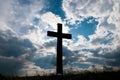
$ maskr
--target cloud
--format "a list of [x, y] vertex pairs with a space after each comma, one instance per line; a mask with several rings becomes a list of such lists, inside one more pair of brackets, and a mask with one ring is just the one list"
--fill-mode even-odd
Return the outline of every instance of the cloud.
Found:
[[[5, 0], [5, 1], [0, 1], [0, 20], [6, 21], [6, 19], [10, 19], [9, 17], [11, 16], [9, 14], [11, 14], [11, 8], [13, 7], [11, 5], [14, 2], [14, 0]], [[10, 13], [8, 14], [8, 13]]]
[[120, 17], [118, 14], [120, 13], [119, 10], [119, 6], [118, 6], [120, 3], [119, 4], [118, 0], [114, 1], [115, 0], [105, 0], [107, 1], [101, 0], [91, 0], [87, 1], [79, 0], [71, 1], [73, 0], [63, 0], [63, 2], [62, 7], [66, 14], [66, 16], [68, 20], [68, 22], [70, 22], [72, 24], [76, 24], [77, 19], [79, 21], [81, 21], [81, 18], [83, 18], [82, 21], [85, 18], [92, 16], [92, 17], [96, 18], [96, 19], [98, 22], [98, 24], [94, 35], [90, 35], [90, 37], [88, 37], [92, 40], [93, 39], [92, 36], [96, 38], [97, 40], [97, 38], [101, 38], [101, 37], [105, 38], [105, 36], [109, 36], [108, 34], [109, 32], [113, 33], [113, 37], [114, 36], [119, 34], [119, 28], [118, 26], [120, 25], [118, 21], [119, 21]]
[[0, 16], [0, 20], [6, 24], [7, 26], [8, 24], [10, 29], [11, 27], [13, 31], [17, 33], [16, 34], [23, 36], [23, 35], [27, 34], [30, 30], [35, 28], [36, 27], [32, 25], [36, 25], [34, 24], [34, 20], [36, 17], [37, 19], [40, 13], [38, 12], [41, 11], [43, 9], [44, 1], [45, 0], [38, 0], [34, 1], [30, 0], [23, 1], [25, 0], [4, 0], [6, 1], [1, 1], [0, 4], [1, 2], [0, 9], [1, 9], [0, 14], [1, 14]]
[[64, 57], [63, 62], [64, 66], [69, 65], [76, 61], [78, 59], [74, 57], [75, 54], [70, 50], [66, 47], [64, 45], [63, 47], [63, 59]]
[[[0, 56], [0, 66], [1, 64], [0, 69], [0, 73], [5, 74], [16, 74], [20, 71], [18, 70], [21, 69], [24, 63], [23, 64], [24, 61], [18, 59], [13, 57], [6, 57]], [[8, 67], [8, 65], [9, 65], [9, 66]]]
[[[44, 3], [44, 1], [42, 0], [39, 1], [39, 0], [34, 1], [30, 0], [25, 1], [23, 0], [19, 0], [17, 1], [12, 1], [11, 4], [8, 0], [8, 3], [10, 5], [3, 6], [5, 5], [1, 5], [2, 7], [2, 11], [6, 6], [11, 11], [7, 12], [6, 7], [4, 13], [11, 13], [9, 14], [3, 14], [1, 10], [1, 13], [0, 18], [4, 18], [2, 19], [0, 19], [2, 22], [0, 22], [0, 31], [1, 29], [0, 36], [0, 56], [7, 58], [8, 59], [3, 59], [2, 63], [3, 63], [3, 66], [7, 66], [5, 65], [10, 64], [12, 65], [10, 67], [12, 71], [11, 72], [8, 68], [8, 72], [10, 71], [12, 74], [15, 70], [17, 72], [15, 73], [21, 74], [25, 72], [26, 71], [30, 72], [31, 74], [35, 74], [35, 71], [39, 70], [39, 74], [42, 69], [39, 67], [42, 67], [44, 72], [45, 70], [47, 73], [51, 72], [48, 68], [54, 68], [55, 64], [56, 64], [54, 59], [55, 59], [54, 53], [55, 55], [55, 49], [49, 49], [49, 47], [44, 48], [45, 43], [50, 41], [53, 39], [48, 39], [48, 41], [46, 41], [46, 38], [47, 30], [57, 29], [57, 23], [54, 22], [59, 21], [61, 21], [61, 18], [58, 16], [50, 12], [43, 14], [39, 12], [43, 9]], [[14, 57], [15, 57], [20, 58], [18, 57], [23, 57], [26, 59], [24, 60], [18, 61], [16, 58], [14, 59]], [[36, 56], [39, 56], [39, 55], [41, 56], [33, 61], [30, 60]], [[15, 64], [13, 64], [10, 63], [14, 62], [15, 59], [16, 66], [17, 69], [14, 69]], [[2, 73], [6, 73], [5, 68], [1, 68], [3, 69]], [[51, 24], [50, 23], [48, 20], [53, 20], [53, 18], [57, 21], [51, 21]], [[3, 62], [8, 60], [9, 60], [9, 57], [11, 62]], [[17, 65], [17, 61], [21, 63], [18, 65]], [[2, 16], [10, 16], [7, 18]], [[52, 55], [48, 55], [51, 51]], [[31, 64], [32, 68], [28, 68]], [[47, 56], [42, 57], [42, 54]], [[7, 3], [3, 2], [1, 2], [5, 4]], [[47, 63], [48, 64], [43, 64], [43, 63]], [[48, 58], [50, 59], [48, 62]], [[18, 67], [20, 64], [20, 68]], [[52, 25], [54, 23], [56, 24]], [[27, 57], [25, 56], [26, 54], [27, 56]], [[13, 57], [13, 59], [10, 58]], [[34, 68], [36, 69], [33, 69]]]
[[36, 75], [34, 74], [38, 75], [37, 74], [43, 75], [45, 73], [50, 73], [50, 71], [48, 70], [43, 69], [38, 66], [34, 65], [36, 64], [27, 60], [26, 59], [26, 58], [22, 56], [20, 57], [14, 58], [16, 57], [10, 57], [0, 56], [0, 66], [1, 64], [0, 69], [0, 73], [4, 74], [5, 75], [16, 75], [23, 76], [27, 75], [32, 76], [33, 74]]
[[[120, 57], [119, 58], [120, 54], [119, 52], [120, 52], [119, 48], [120, 48], [120, 46], [118, 47], [116, 47], [118, 48], [110, 53], [105, 54], [103, 57], [106, 57], [104, 58], [108, 59], [108, 61], [107, 59], [106, 63], [111, 66], [116, 66], [114, 67], [118, 66], [119, 68], [120, 64], [120, 61], [119, 63]], [[109, 60], [110, 59], [111, 59], [113, 60]]]
[[90, 1], [84, 0], [86, 1], [80, 0], [74, 0], [76, 1], [68, 0], [63, 0], [63, 5], [62, 5], [64, 12], [65, 10], [66, 16], [66, 17], [70, 19], [70, 18], [76, 20], [78, 19], [79, 21], [80, 16], [85, 16], [86, 17], [90, 16], [97, 17], [104, 16], [108, 16], [110, 13], [111, 12], [114, 10], [112, 9], [114, 5], [114, 2], [116, 5], [116, 1], [110, 0], [105, 0], [107, 1], [101, 0], [97, 1], [99, 0], [88, 0]]
[[[52, 55], [48, 55], [48, 53], [46, 57], [44, 57], [40, 56], [33, 61], [31, 61], [31, 59], [38, 55], [36, 52], [36, 48], [35, 48], [33, 43], [30, 40], [21, 38], [16, 36], [16, 35], [9, 30], [5, 30], [7, 31], [1, 31], [0, 34], [0, 43], [1, 41], [0, 46], [0, 73], [9, 75], [11, 74], [16, 75], [20, 75], [22, 76], [27, 74], [28, 75], [39, 74], [43, 75], [45, 73], [51, 73], [50, 67], [50, 65], [52, 69], [54, 68], [55, 64], [55, 60], [56, 60], [54, 56]], [[42, 55], [42, 53], [38, 53], [40, 54], [39, 55]], [[52, 70], [52, 74], [53, 72], [55, 70]], [[49, 61], [47, 60], [50, 59]], [[48, 64], [43, 64], [46, 63]], [[9, 64], [9, 68], [8, 66]]]
[[[66, 33], [70, 32], [70, 30], [75, 29], [77, 28], [73, 26], [72, 27], [67, 25], [67, 24], [72, 25], [77, 25], [77, 20], [80, 25], [82, 21], [90, 17], [93, 17], [98, 23], [96, 26], [95, 32], [94, 33], [89, 35], [89, 40], [85, 38], [82, 34], [78, 34], [77, 36], [77, 40], [63, 40], [63, 54], [64, 68], [72, 67], [77, 69], [90, 68], [90, 66], [94, 64], [95, 66], [99, 68], [103, 66], [103, 65], [119, 67], [119, 60], [120, 36], [119, 38], [120, 32], [120, 22], [119, 24], [120, 19], [119, 12], [120, 14], [119, 7], [120, 3], [119, 0], [88, 0], [90, 1], [84, 0], [63, 0], [62, 3], [62, 8], [65, 13], [65, 19], [63, 20], [60, 15], [57, 15], [51, 12], [52, 11], [46, 12], [48, 11], [43, 12], [47, 5], [44, 4], [48, 3], [43, 0], [34, 0], [36, 1], [30, 0], [6, 0], [0, 2], [0, 15], [0, 57], [1, 73], [7, 73], [5, 69], [7, 67], [6, 65], [10, 64], [10, 68], [6, 70], [11, 72], [11, 73], [15, 72], [19, 74], [22, 74], [27, 72], [31, 75], [36, 73], [37, 70], [40, 74], [41, 71], [48, 73], [50, 72], [48, 71], [55, 71], [56, 63], [56, 38], [52, 38], [47, 36], [47, 31], [57, 31], [57, 23], [62, 23], [63, 25], [63, 32]], [[91, 18], [87, 23], [92, 23], [92, 22]], [[16, 67], [15, 69], [12, 67]]]
[[3, 34], [1, 30], [0, 35], [0, 43], [1, 41], [0, 46], [0, 55], [5, 56], [16, 56], [16, 57], [26, 53], [30, 54], [34, 52], [35, 52], [36, 49], [35, 48], [31, 42], [27, 39], [21, 39], [14, 36], [11, 36], [14, 34], [9, 31], [6, 31], [4, 35], [4, 32]]
[[[72, 24], [76, 24], [76, 22], [77, 20], [81, 22], [85, 19], [83, 18], [87, 18], [91, 16], [95, 18], [98, 22], [98, 24], [96, 28], [95, 33], [91, 35], [89, 35], [89, 39], [91, 40], [86, 40], [84, 37], [79, 34], [78, 39], [76, 42], [69, 42], [69, 43], [68, 47], [69, 46], [70, 49], [71, 50], [76, 52], [80, 54], [80, 55], [84, 55], [83, 58], [87, 52], [88, 53], [90, 53], [93, 55], [90, 55], [86, 58], [85, 56], [85, 61], [88, 62], [94, 63], [95, 64], [104, 65], [104, 62], [105, 62], [108, 66], [110, 62], [112, 64], [110, 65], [111, 67], [113, 63], [118, 64], [117, 66], [119, 67], [119, 63], [117, 59], [117, 56], [115, 56], [112, 58], [111, 59], [104, 56], [110, 56], [117, 55], [119, 53], [118, 49], [120, 45], [119, 44], [118, 42], [120, 41], [119, 32], [119, 28], [118, 26], [120, 25], [118, 21], [119, 21], [120, 18], [118, 14], [120, 13], [119, 11], [120, 7], [117, 5], [120, 5], [120, 1], [119, 3], [118, 0], [114, 1], [115, 0], [105, 0], [107, 1], [101, 0], [88, 0], [90, 1], [82, 0], [74, 0], [76, 1], [68, 0], [63, 0], [63, 2], [62, 7], [66, 15], [66, 18], [68, 22], [72, 25]], [[100, 60], [104, 58], [104, 61]], [[69, 45], [72, 45], [73, 46], [70, 46]], [[85, 53], [85, 54], [81, 54], [84, 53]], [[79, 56], [78, 58], [80, 58]], [[95, 58], [96, 57], [98, 58]], [[96, 61], [98, 62], [95, 62]]]
[[[43, 54], [41, 53], [37, 55], [33, 57], [32, 57], [30, 61], [34, 62], [36, 66], [38, 66], [44, 69], [54, 69], [56, 66], [56, 59], [55, 55], [51, 54], [52, 55], [49, 54], [45, 56], [41, 55]], [[38, 56], [39, 56], [39, 57], [38, 58]]]
[[8, 27], [4, 21], [0, 20], [0, 31], [5, 31], [9, 30], [14, 33], [14, 32], [10, 27], [9, 29], [9, 25]]

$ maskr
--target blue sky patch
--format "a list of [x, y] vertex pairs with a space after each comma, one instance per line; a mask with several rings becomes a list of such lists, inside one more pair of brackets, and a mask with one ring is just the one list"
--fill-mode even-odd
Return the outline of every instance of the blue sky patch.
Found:
[[[89, 17], [87, 18], [86, 18], [81, 22], [77, 25], [78, 24], [70, 25], [72, 24], [67, 25], [72, 28], [71, 29], [70, 33], [72, 33], [73, 37], [73, 38], [77, 39], [78, 34], [79, 35], [82, 35], [87, 39], [89, 40], [89, 37], [87, 36], [94, 34], [96, 29], [97, 24], [98, 26], [98, 21], [96, 21], [94, 17]], [[76, 22], [78, 22], [77, 20]]]
[[42, 13], [49, 12], [49, 11], [55, 14], [60, 16], [62, 20], [63, 19], [65, 18], [65, 14], [63, 10], [62, 9], [62, 0], [48, 0], [50, 1], [46, 0], [45, 1], [45, 3], [46, 7], [41, 11], [39, 12]]

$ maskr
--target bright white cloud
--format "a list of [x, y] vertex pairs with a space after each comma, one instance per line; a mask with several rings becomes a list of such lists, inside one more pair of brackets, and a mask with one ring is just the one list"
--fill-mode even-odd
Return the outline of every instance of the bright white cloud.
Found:
[[[73, 18], [74, 19], [74, 18], [78, 18], [79, 20], [80, 16], [82, 16], [89, 17], [87, 16], [99, 17], [104, 16], [102, 17], [107, 16], [111, 13], [110, 12], [114, 11], [112, 9], [114, 5], [114, 2], [116, 5], [116, 1], [110, 0], [73, 0], [75, 1], [71, 0], [63, 0], [63, 10], [65, 11], [66, 15], [68, 18], [68, 19]], [[76, 19], [74, 20], [78, 20]]]
[[34, 18], [38, 18], [39, 14], [39, 10], [40, 12], [43, 8], [44, 4], [44, 0], [38, 0], [34, 1], [30, 0], [30, 3], [29, 4], [25, 4], [24, 1], [21, 0], [21, 2], [18, 0], [4, 0], [6, 1], [1, 1], [0, 4], [0, 19], [2, 22], [3, 20], [5, 24], [6, 23], [7, 26], [8, 24], [11, 29], [12, 27], [12, 30], [16, 32], [18, 35], [23, 34], [25, 33], [22, 32], [24, 27], [25, 31], [27, 28], [28, 30], [26, 31], [27, 33], [33, 24], [33, 20]]
[[[43, 24], [47, 24], [50, 30], [52, 30], [56, 32], [57, 30], [57, 24], [59, 23], [63, 24], [63, 32], [66, 33], [70, 30], [69, 29], [68, 27], [64, 25], [64, 23], [59, 16], [52, 13], [52, 12], [48, 12], [44, 14], [41, 16], [41, 20], [45, 23]], [[51, 28], [50, 29], [50, 27], [51, 27]]]
[[[81, 18], [82, 15], [84, 19], [86, 17], [92, 16], [96, 18], [97, 18], [97, 19], [99, 23], [96, 29], [95, 34], [89, 36], [90, 40], [90, 42], [96, 40], [100, 39], [101, 37], [101, 40], [108, 38], [112, 40], [113, 37], [115, 39], [114, 41], [118, 42], [120, 41], [118, 36], [117, 35], [118, 35], [120, 31], [119, 30], [120, 28], [118, 26], [120, 25], [119, 22], [120, 16], [118, 14], [120, 13], [119, 9], [120, 11], [120, 2], [117, 1], [119, 0], [88, 0], [90, 1], [86, 0], [74, 0], [76, 1], [68, 0], [63, 0], [63, 10], [65, 11], [67, 19], [71, 22], [71, 19], [73, 24], [76, 20], [82, 19]], [[114, 35], [109, 35], [110, 33], [108, 32], [112, 32], [113, 34]], [[117, 36], [117, 41], [115, 37], [115, 36]], [[80, 42], [84, 44], [86, 43], [84, 42]], [[81, 40], [85, 39], [83, 38], [81, 39], [79, 40]], [[100, 44], [98, 40], [99, 46]], [[114, 45], [113, 43], [112, 45]]]
[[[120, 4], [119, 0], [73, 0], [63, 0], [63, 2], [62, 7], [66, 15], [66, 21], [67, 19], [70, 24], [76, 24], [75, 21], [77, 20], [82, 21], [83, 19], [91, 16], [95, 18], [98, 22], [98, 24], [95, 31], [95, 34], [91, 35], [89, 35], [89, 39], [91, 40], [86, 40], [84, 36], [79, 35], [78, 37], [78, 41], [74, 42], [72, 42], [68, 41], [69, 44], [64, 44], [68, 46], [70, 50], [75, 51], [77, 50], [78, 53], [80, 53], [76, 55], [78, 56], [80, 54], [86, 56], [85, 55], [85, 54], [90, 53], [93, 54], [106, 55], [117, 54], [113, 52], [115, 51], [119, 48], [120, 38], [118, 35], [120, 35], [120, 16]], [[96, 55], [89, 55], [88, 59], [89, 58], [92, 58]], [[82, 54], [83, 52], [84, 54]], [[70, 46], [71, 45], [73, 46]], [[107, 58], [106, 59], [107, 61]]]

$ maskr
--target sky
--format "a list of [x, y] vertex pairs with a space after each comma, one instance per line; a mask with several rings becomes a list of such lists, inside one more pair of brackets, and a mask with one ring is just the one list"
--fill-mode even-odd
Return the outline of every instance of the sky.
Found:
[[72, 34], [72, 39], [68, 40], [69, 39], [63, 39], [63, 64], [64, 72], [71, 71], [95, 70], [106, 70], [110, 69], [112, 70], [116, 70], [120, 68], [120, 13], [120, 0], [0, 0], [0, 74], [11, 75], [13, 74], [18, 75], [30, 75], [41, 74], [39, 75], [45, 74], [56, 73], [56, 50], [57, 38], [47, 36], [47, 31], [57, 31], [57, 23], [63, 24], [63, 33], [67, 33]]

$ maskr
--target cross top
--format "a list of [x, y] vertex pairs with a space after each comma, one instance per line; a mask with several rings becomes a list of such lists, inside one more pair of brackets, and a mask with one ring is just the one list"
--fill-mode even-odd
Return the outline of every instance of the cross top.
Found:
[[58, 26], [57, 32], [48, 31], [47, 35], [49, 36], [61, 38], [71, 39], [71, 35], [70, 34], [66, 34], [64, 33], [63, 35], [62, 30], [62, 24], [59, 23], [57, 24]]

